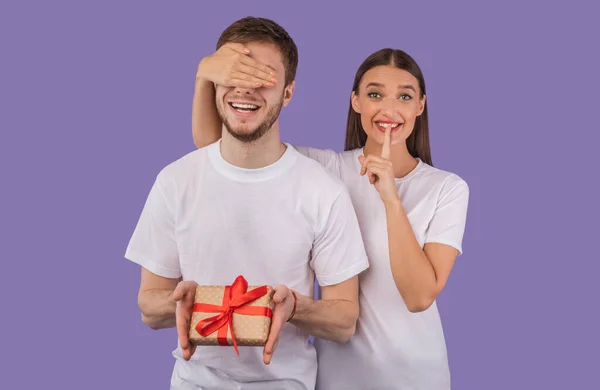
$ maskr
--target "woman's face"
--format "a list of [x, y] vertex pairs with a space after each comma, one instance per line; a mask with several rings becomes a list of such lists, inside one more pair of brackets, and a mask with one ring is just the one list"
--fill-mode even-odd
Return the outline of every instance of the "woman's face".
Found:
[[414, 129], [416, 118], [424, 112], [426, 97], [420, 97], [421, 93], [418, 81], [413, 75], [406, 71], [392, 66], [377, 66], [367, 71], [360, 82], [358, 90], [358, 94], [352, 93], [352, 107], [361, 117], [361, 123], [369, 139], [374, 141], [378, 144], [383, 144], [385, 131], [391, 127], [391, 138], [392, 144], [397, 144], [405, 141]]

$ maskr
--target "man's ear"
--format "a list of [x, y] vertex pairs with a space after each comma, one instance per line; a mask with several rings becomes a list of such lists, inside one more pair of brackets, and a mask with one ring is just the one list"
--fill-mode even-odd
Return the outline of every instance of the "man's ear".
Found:
[[289, 103], [290, 102], [294, 92], [295, 88], [295, 80], [293, 80], [289, 85], [285, 87], [284, 91], [283, 106], [286, 107]]
[[351, 99], [351, 104], [353, 109], [356, 113], [360, 114], [360, 111], [358, 103], [358, 98], [355, 92], [353, 91], [352, 90]]

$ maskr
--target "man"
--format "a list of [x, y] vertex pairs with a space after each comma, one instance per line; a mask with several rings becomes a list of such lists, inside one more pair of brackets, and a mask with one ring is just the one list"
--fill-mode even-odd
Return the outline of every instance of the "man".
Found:
[[[296, 45], [283, 28], [271, 20], [247, 17], [235, 22], [222, 33], [217, 46], [242, 44], [250, 49], [249, 56], [264, 64], [263, 73], [274, 78], [270, 88], [231, 88], [217, 85], [215, 91], [216, 107], [224, 125], [221, 140], [194, 151], [164, 168], [156, 178], [126, 252], [126, 258], [142, 266], [139, 304], [144, 322], [153, 329], [177, 326], [180, 346], [173, 353], [176, 361], [171, 380], [171, 389], [255, 388], [260, 389], [314, 389], [317, 364], [314, 347], [307, 341], [310, 335], [343, 343], [353, 335], [358, 315], [358, 274], [367, 268], [368, 264], [356, 216], [348, 194], [341, 183], [332, 177], [316, 162], [299, 154], [294, 148], [280, 141], [278, 117], [281, 109], [289, 104], [293, 94], [298, 57]], [[241, 346], [238, 357], [232, 348], [219, 346], [191, 347], [187, 337], [196, 285], [230, 285], [237, 275], [243, 275], [250, 285], [273, 285], [275, 306], [268, 340], [264, 349]], [[321, 300], [311, 299], [315, 277], [321, 287]]]

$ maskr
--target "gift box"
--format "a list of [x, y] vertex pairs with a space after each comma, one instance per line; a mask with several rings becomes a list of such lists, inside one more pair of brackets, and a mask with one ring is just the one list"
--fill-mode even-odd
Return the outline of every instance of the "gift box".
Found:
[[268, 338], [274, 306], [272, 299], [272, 289], [268, 286], [248, 286], [247, 282], [243, 276], [238, 276], [231, 286], [197, 286], [189, 334], [190, 343], [198, 346], [202, 345], [207, 346], [233, 346], [239, 356], [238, 346], [264, 346]]

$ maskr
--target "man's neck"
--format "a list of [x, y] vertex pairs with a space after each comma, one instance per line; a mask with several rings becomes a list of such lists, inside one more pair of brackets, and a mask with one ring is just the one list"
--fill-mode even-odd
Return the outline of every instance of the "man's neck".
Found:
[[241, 168], [250, 169], [258, 169], [272, 164], [279, 160], [286, 150], [286, 145], [281, 142], [279, 135], [278, 128], [274, 126], [269, 131], [256, 141], [250, 142], [243, 142], [233, 137], [224, 126], [223, 128], [220, 149], [221, 154], [224, 160], [233, 165]]

